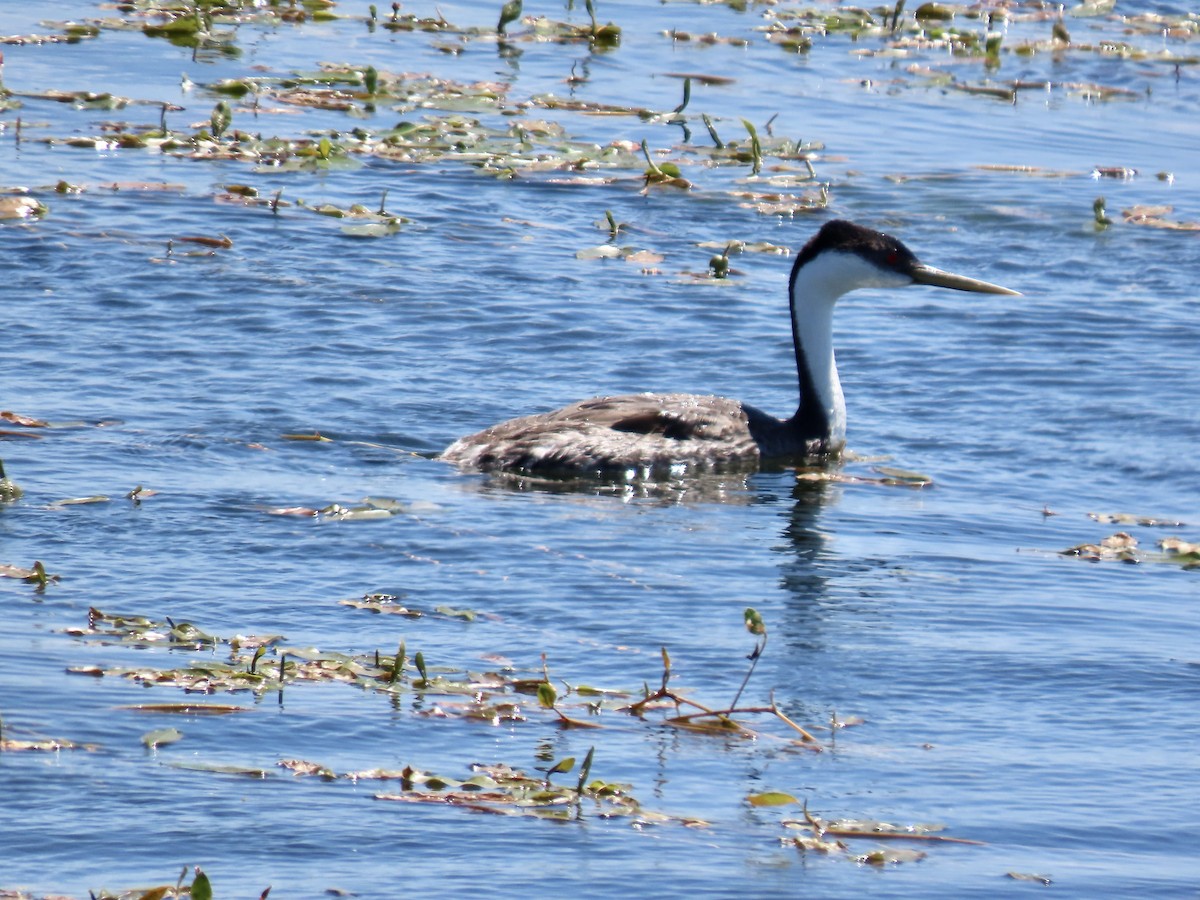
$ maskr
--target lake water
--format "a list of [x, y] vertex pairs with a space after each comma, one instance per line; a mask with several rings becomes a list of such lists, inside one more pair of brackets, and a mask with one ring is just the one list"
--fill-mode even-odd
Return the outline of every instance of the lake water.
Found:
[[[0, 457], [25, 496], [0, 507], [0, 566], [44, 565], [57, 584], [0, 577], [0, 709], [6, 742], [60, 739], [94, 748], [0, 753], [0, 889], [79, 896], [175, 882], [183, 866], [202, 866], [219, 897], [353, 895], [971, 897], [1196, 896], [1200, 572], [1163, 558], [1158, 540], [1200, 541], [1199, 234], [1124, 221], [1122, 209], [1172, 206], [1155, 221], [1200, 222], [1200, 26], [1182, 4], [1119, 4], [1121, 14], [1065, 18], [1074, 46], [1015, 53], [1023, 41], [1048, 41], [1054, 19], [1019, 5], [1005, 24], [998, 68], [931, 44], [895, 44], [882, 32], [811, 34], [811, 50], [791, 54], [760, 29], [805, 7], [600, 3], [598, 18], [623, 27], [617, 48], [534, 39], [530, 22], [513, 22], [507, 47], [493, 40], [499, 3], [440, 3], [441, 32], [366, 26], [367, 5], [340, 4], [336, 21], [214, 23], [215, 42], [195, 49], [148, 36], [108, 5], [2, 5], [0, 34], [62, 35], [64, 20], [103, 22], [93, 38], [4, 44], [0, 190], [24, 189], [49, 212], [3, 222], [5, 332], [0, 407], [59, 427], [1, 423]], [[660, 389], [723, 394], [784, 415], [796, 404], [784, 255], [742, 252], [725, 283], [693, 278], [729, 240], [796, 248], [833, 215], [891, 230], [930, 264], [1008, 285], [1022, 298], [920, 290], [853, 293], [837, 309], [837, 343], [853, 452], [840, 481], [805, 481], [789, 470], [646, 490], [512, 485], [458, 472], [429, 457], [462, 433], [596, 394]], [[511, 686], [489, 696], [521, 704], [521, 720], [466, 717], [461, 694], [419, 689], [411, 662], [399, 686], [290, 678], [283, 690], [196, 693], [121, 676], [224, 663], [230, 644], [122, 640], [122, 628], [88, 610], [194, 625], [213, 636], [282, 635], [259, 663], [395, 653], [401, 640], [435, 672], [540, 681], [545, 663], [565, 715], [603, 728], [570, 728]], [[642, 814], [608, 816], [595, 796], [544, 822], [537, 807], [496, 801], [491, 815], [434, 799], [434, 789], [394, 780], [303, 777], [277, 763], [300, 759], [345, 773], [406, 768], [466, 781], [475, 763], [531, 773], [576, 758], [553, 782], [570, 788], [592, 747], [591, 779], [627, 785]], [[730, 704], [749, 666], [745, 607], [763, 615], [768, 642], [738, 705], [778, 707], [815, 734], [820, 753], [767, 713], [737, 715], [758, 737], [697, 733], [617, 709], [659, 685], [668, 648], [672, 689], [715, 710]], [[325, 62], [451, 80], [421, 105], [352, 95], [334, 110], [302, 105], [286, 80]], [[765, 792], [789, 793], [820, 819], [933, 825], [976, 844], [845, 837], [845, 852], [798, 849], [803, 807], [752, 805]], [[223, 98], [233, 119], [219, 143], [113, 147], [114, 136], [168, 127], [181, 139], [204, 129]], [[748, 147], [746, 118], [767, 151], [757, 178], [748, 159], [714, 161], [703, 112], [723, 140]], [[1120, 532], [1137, 538], [1139, 564], [1060, 555]], [[290, 508], [353, 507], [369, 496], [400, 502], [386, 519], [271, 514]], [[693, 187], [643, 186], [642, 139], [658, 162], [675, 162]], [[419, 152], [368, 142], [403, 121], [435, 135]], [[605, 211], [627, 226], [613, 244], [653, 254], [628, 260], [580, 258], [609, 240]], [[424, 617], [377, 614], [339, 602], [389, 593]], [[131, 705], [237, 703], [236, 715], [151, 713]], [[317, 215], [317, 205], [378, 207], [405, 223]], [[758, 211], [778, 193], [813, 202], [826, 185], [827, 210]], [[926, 474], [928, 487], [878, 483], [878, 464]], [[585, 26], [585, 11], [526, 4], [525, 13]], [[776, 155], [783, 137], [810, 144], [814, 183], [795, 154]], [[548, 94], [647, 114], [557, 109]], [[876, 849], [925, 851], [922, 860], [860, 862]], [[280, 207], [239, 202], [226, 186], [247, 185]], [[234, 98], [210, 86], [250, 77], [258, 90]], [[626, 692], [597, 705], [565, 684]], [[183, 737], [148, 750], [142, 735], [167, 727]], [[255, 136], [293, 141], [271, 163]], [[1170, 525], [1097, 521], [1088, 514], [1153, 517]], [[1035, 81], [1010, 100], [961, 88], [1004, 88]], [[737, 41], [670, 40], [670, 28]], [[1097, 228], [1092, 203], [1103, 195], [1112, 226]], [[982, 35], [984, 23], [960, 15], [950, 24]], [[400, 12], [436, 18], [434, 4], [414, 3]]]

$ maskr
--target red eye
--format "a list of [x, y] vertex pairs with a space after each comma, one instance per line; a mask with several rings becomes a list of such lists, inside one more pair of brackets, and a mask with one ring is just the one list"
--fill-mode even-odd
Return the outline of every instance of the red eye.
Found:
[[887, 263], [891, 266], [895, 267], [898, 262], [898, 253], [893, 250], [888, 254], [887, 259]]

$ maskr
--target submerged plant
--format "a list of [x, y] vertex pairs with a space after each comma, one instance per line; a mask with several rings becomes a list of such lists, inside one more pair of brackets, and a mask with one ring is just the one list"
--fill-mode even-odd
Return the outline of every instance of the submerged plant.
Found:
[[497, 27], [497, 33], [504, 34], [508, 25], [512, 22], [517, 20], [521, 17], [523, 5], [522, 0], [508, 0], [502, 7], [499, 16]]
[[3, 460], [0, 460], [0, 503], [6, 503], [14, 501], [23, 496], [24, 492], [22, 488], [14, 482], [9, 479], [4, 469]]
[[232, 110], [228, 103], [222, 100], [217, 103], [210, 117], [210, 129], [214, 138], [221, 138], [232, 122]]

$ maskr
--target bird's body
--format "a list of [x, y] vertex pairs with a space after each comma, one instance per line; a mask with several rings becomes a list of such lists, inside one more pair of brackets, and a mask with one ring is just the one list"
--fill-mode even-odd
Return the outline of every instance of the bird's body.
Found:
[[781, 423], [764, 413], [727, 398], [701, 395], [647, 393], [591, 398], [552, 412], [516, 418], [454, 443], [442, 457], [468, 468], [483, 471], [498, 469], [532, 472], [627, 472], [640, 476], [668, 476], [689, 471], [733, 471], [756, 467], [763, 452], [753, 435], [756, 423], [771, 423], [760, 429], [767, 431]]
[[628, 477], [676, 477], [696, 472], [753, 471], [765, 460], [811, 460], [839, 455], [845, 443], [845, 406], [835, 361], [832, 334], [832, 313], [837, 298], [851, 290], [867, 287], [896, 287], [919, 283], [975, 292], [1016, 294], [1006, 288], [925, 266], [895, 238], [846, 221], [829, 221], [796, 257], [789, 282], [792, 324], [801, 403], [793, 417], [781, 420], [735, 400], [712, 396], [673, 393], [618, 395], [581, 401], [555, 411], [512, 419], [454, 442], [440, 457], [467, 469], [553, 475], [607, 474]]

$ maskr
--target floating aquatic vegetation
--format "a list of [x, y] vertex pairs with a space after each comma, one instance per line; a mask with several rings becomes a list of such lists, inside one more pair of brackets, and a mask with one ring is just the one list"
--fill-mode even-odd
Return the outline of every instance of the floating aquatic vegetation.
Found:
[[34, 417], [8, 411], [0, 411], [0, 421], [21, 426], [33, 428], [41, 428], [50, 427], [47, 421]]
[[766, 241], [744, 241], [736, 240], [698, 242], [696, 246], [705, 249], [722, 251], [729, 254], [752, 253], [760, 253], [785, 256], [790, 255], [792, 251], [790, 247], [776, 244]]
[[1138, 544], [1138, 540], [1127, 532], [1118, 532], [1103, 539], [1097, 544], [1080, 544], [1062, 551], [1062, 555], [1070, 555], [1094, 561], [1105, 560], [1119, 560], [1124, 562], [1135, 563], [1140, 561], [1138, 555], [1134, 552]]
[[609, 244], [578, 250], [575, 255], [579, 260], [617, 259], [644, 266], [652, 266], [665, 260], [663, 255], [653, 251], [631, 246], [619, 247]]
[[158, 703], [136, 704], [119, 707], [119, 709], [158, 714], [172, 714], [192, 716], [218, 716], [250, 711], [250, 708], [228, 704], [202, 703], [188, 702], [186, 703]]
[[379, 614], [398, 615], [411, 618], [418, 618], [424, 615], [425, 613], [404, 603], [398, 595], [376, 593], [364, 595], [361, 599], [340, 600], [338, 604], [358, 609], [364, 609]]
[[747, 191], [730, 191], [729, 195], [738, 201], [738, 205], [744, 208], [753, 210], [763, 215], [791, 217], [799, 213], [815, 212], [826, 209], [829, 203], [829, 191], [827, 185], [821, 185], [817, 192], [807, 192], [800, 195], [777, 192]]
[[657, 163], [651, 158], [647, 143], [644, 139], [641, 144], [641, 149], [648, 166], [643, 175], [647, 191], [651, 185], [677, 187], [685, 190], [691, 188], [691, 183], [681, 176], [679, 166], [672, 162]]
[[887, 485], [899, 485], [915, 487], [925, 487], [933, 484], [933, 480], [930, 476], [917, 472], [889, 466], [874, 466], [872, 470], [880, 476], [879, 483]]
[[1035, 177], [1058, 178], [1078, 177], [1080, 173], [1076, 171], [1056, 170], [1051, 170], [1036, 166], [991, 164], [981, 164], [973, 167], [986, 172], [1021, 174]]
[[502, 7], [499, 16], [498, 23], [496, 28], [497, 32], [503, 34], [508, 24], [519, 19], [522, 14], [523, 5], [522, 0], [508, 0]]
[[32, 45], [66, 43], [72, 44], [96, 37], [100, 34], [100, 27], [91, 23], [63, 22], [43, 22], [40, 27], [50, 27], [59, 29], [58, 33], [21, 35], [0, 35], [0, 44], [19, 45]]
[[393, 802], [446, 804], [482, 813], [548, 818], [557, 821], [569, 821], [587, 818], [629, 820], [630, 824], [640, 827], [671, 823], [694, 827], [707, 827], [709, 823], [695, 818], [671, 816], [645, 810], [632, 794], [630, 785], [590, 778], [595, 748], [591, 747], [581, 765], [575, 785], [557, 785], [551, 780], [553, 775], [570, 773], [575, 767], [575, 758], [567, 757], [550, 766], [540, 778], [503, 764], [472, 766], [473, 775], [466, 779], [455, 779], [406, 767], [401, 774], [401, 792], [376, 794], [374, 799]]
[[[63, 739], [45, 738], [27, 739], [11, 738], [7, 736], [7, 729], [2, 717], [0, 717], [0, 753], [7, 752], [57, 752], [65, 749], [69, 750], [80, 749], [91, 752], [99, 749], [99, 745], [79, 743]], [[5, 892], [0, 891], [0, 897]]]
[[[1169, 563], [1177, 565], [1186, 570], [1200, 569], [1200, 544], [1190, 542], [1177, 537], [1164, 538], [1156, 543], [1160, 550], [1156, 552], [1141, 549], [1137, 538], [1127, 532], [1117, 532], [1096, 543], [1084, 543], [1060, 551], [1061, 555], [1078, 557], [1092, 562], [1117, 561], [1133, 564], [1144, 563]], [[1183, 523], [1170, 523], [1144, 519], [1137, 524], [1149, 523], [1151, 527], [1170, 526]]]
[[1192, 564], [1200, 564], [1200, 543], [1188, 542], [1176, 537], [1159, 540], [1158, 544], [1163, 551], [1170, 556], [1176, 556]]
[[382, 593], [365, 594], [361, 599], [350, 599], [337, 601], [342, 605], [379, 614], [389, 614], [412, 618], [420, 618], [431, 614], [440, 618], [474, 621], [478, 616], [477, 612], [470, 609], [449, 607], [444, 605], [436, 606], [431, 613], [409, 605], [398, 595]]
[[141, 743], [149, 749], [156, 749], [161, 746], [165, 746], [177, 742], [183, 738], [183, 733], [174, 728], [169, 727], [154, 730], [143, 734], [140, 739]]
[[1146, 527], [1169, 527], [1174, 528], [1186, 526], [1184, 522], [1174, 519], [1135, 515], [1123, 513], [1107, 514], [1090, 512], [1086, 515], [1094, 521], [1105, 524], [1136, 525]]
[[298, 206], [309, 209], [317, 214], [339, 219], [348, 220], [342, 227], [342, 232], [350, 236], [363, 237], [381, 237], [398, 233], [405, 224], [409, 224], [411, 220], [403, 216], [388, 213], [385, 208], [386, 191], [377, 210], [373, 210], [361, 204], [353, 204], [348, 207], [341, 207], [328, 203], [317, 206], [309, 206], [301, 202]]
[[69, 628], [64, 631], [71, 636], [96, 639], [100, 643], [142, 647], [164, 643], [183, 649], [206, 649], [223, 642], [220, 638], [210, 635], [188, 622], [176, 623], [169, 618], [157, 620], [143, 616], [106, 613], [93, 607], [88, 610], [88, 623], [86, 628]]
[[8, 503], [20, 499], [24, 493], [23, 489], [9, 478], [5, 472], [2, 459], [0, 462], [0, 503]]
[[64, 739], [49, 738], [28, 740], [22, 739], [0, 738], [0, 753], [9, 752], [57, 752], [63, 750], [83, 750], [87, 752], [93, 752], [100, 749], [100, 745], [92, 743], [80, 743]]
[[[816, 484], [829, 483], [854, 484], [864, 484], [918, 488], [924, 488], [934, 484], [934, 479], [926, 474], [896, 467], [875, 465], [870, 467], [874, 475], [866, 475], [846, 471], [841, 468], [815, 467], [798, 469], [795, 476], [797, 481]], [[854, 461], [852, 457], [847, 462]], [[867, 460], [857, 460], [862, 463]]]
[[613, 49], [619, 45], [621, 37], [621, 27], [611, 22], [601, 25], [595, 17], [592, 0], [586, 0], [588, 9], [593, 14], [589, 25], [577, 25], [552, 20], [542, 16], [527, 18], [523, 23], [529, 30], [527, 34], [515, 36], [520, 39], [542, 42], [565, 43], [588, 43], [595, 51], [602, 52]]
[[395, 515], [406, 512], [406, 507], [392, 500], [381, 498], [365, 498], [361, 504], [350, 506], [333, 503], [323, 508], [295, 507], [270, 508], [264, 511], [271, 515], [296, 516], [312, 517], [324, 521], [375, 521], [388, 519]]
[[1168, 230], [1193, 232], [1200, 231], [1200, 222], [1181, 222], [1167, 218], [1175, 209], [1169, 205], [1141, 205], [1122, 210], [1122, 218], [1125, 223]]
[[69, 104], [79, 109], [103, 109], [108, 110], [121, 109], [133, 102], [130, 98], [120, 97], [107, 92], [96, 92], [84, 90], [68, 91], [51, 89], [38, 93], [27, 93], [13, 94], [28, 99], [50, 101]]
[[68, 498], [54, 501], [50, 504], [50, 508], [61, 508], [73, 506], [90, 505], [108, 503], [112, 499], [105, 495], [93, 495], [88, 497]]
[[[420, 651], [410, 657], [403, 640], [395, 653], [351, 654], [281, 646], [282, 636], [222, 638], [205, 632], [190, 623], [135, 615], [108, 614], [92, 608], [85, 628], [68, 628], [66, 633], [90, 642], [144, 649], [160, 646], [208, 653], [180, 668], [76, 665], [67, 672], [95, 677], [123, 677], [145, 685], [173, 686], [197, 693], [278, 691], [297, 684], [338, 682], [374, 691], [444, 697], [435, 708], [439, 717], [481, 721], [493, 724], [544, 718], [538, 710], [551, 712], [563, 728], [603, 727], [596, 717], [605, 714], [646, 720], [649, 713], [675, 711], [661, 720], [663, 725], [699, 733], [762, 737], [767, 734], [735, 720], [734, 716], [763, 718], [785, 724], [791, 736], [774, 736], [790, 744], [815, 751], [822, 747], [812, 731], [791, 720], [772, 700], [768, 706], [738, 707], [737, 703], [766, 645], [766, 626], [754, 609], [745, 610], [745, 626], [757, 640], [750, 666], [730, 705], [722, 710], [709, 707], [670, 688], [671, 662], [666, 648], [662, 649], [663, 672], [658, 690], [645, 690], [639, 700], [629, 701], [630, 692], [564, 684], [562, 694], [552, 684], [545, 657], [536, 676], [509, 669], [484, 673], [429, 665]], [[344, 605], [383, 613], [400, 598], [375, 593], [359, 601], [339, 601]], [[475, 611], [438, 606], [432, 614], [449, 619], [474, 620]], [[213, 659], [212, 652], [223, 647], [228, 649], [228, 660]], [[832, 719], [835, 728], [857, 723]], [[183, 713], [193, 705], [168, 710]], [[159, 707], [150, 707], [148, 711], [169, 711]], [[412, 616], [407, 605], [401, 615]]]
[[918, 861], [927, 855], [925, 851], [887, 846], [863, 851], [852, 848], [849, 842], [860, 839], [894, 841], [916, 841], [927, 845], [944, 843], [983, 846], [983, 842], [938, 834], [945, 826], [938, 824], [899, 825], [869, 820], [847, 819], [826, 822], [810, 812], [805, 802], [802, 819], [786, 819], [781, 823], [788, 833], [780, 841], [804, 852], [812, 851], [840, 857], [863, 865], [882, 866]]
[[401, 3], [393, 3], [391, 16], [383, 20], [378, 20], [375, 4], [371, 5], [370, 22], [391, 31], [401, 31], [406, 32], [419, 31], [428, 32], [457, 31], [458, 29], [443, 17], [439, 9], [435, 17], [420, 17], [411, 13], [400, 13]]
[[6, 564], [0, 564], [0, 577], [18, 578], [27, 583], [38, 585], [36, 590], [41, 591], [49, 584], [58, 583], [61, 579], [61, 575], [47, 573], [42, 561], [35, 561], [31, 567], [27, 568]]
[[[293, 777], [317, 778], [326, 782], [398, 781], [400, 790], [373, 794], [373, 799], [387, 802], [446, 805], [484, 813], [533, 817], [564, 821], [587, 818], [628, 820], [634, 826], [678, 824], [688, 827], [709, 827], [709, 823], [694, 817], [674, 816], [644, 809], [633, 794], [631, 785], [591, 777], [596, 749], [592, 746], [580, 764], [573, 784], [555, 784], [553, 776], [569, 774], [577, 768], [574, 756], [558, 760], [536, 776], [502, 763], [471, 765], [469, 776], [462, 778], [406, 766], [400, 769], [372, 769], [341, 773], [323, 764], [303, 759], [278, 759], [276, 767], [292, 773]], [[169, 763], [174, 768], [263, 779], [273, 776], [271, 771], [253, 766], [220, 765], [188, 760]]]
[[[180, 900], [184, 898], [191, 900], [213, 900], [214, 895], [212, 886], [206, 874], [197, 865], [194, 869], [194, 875], [190, 884], [183, 884], [192, 867], [184, 866], [175, 884], [166, 884], [122, 890], [114, 892], [107, 889], [91, 890], [89, 894], [91, 900]], [[70, 900], [62, 897], [37, 897], [19, 892], [11, 895], [6, 891], [0, 891], [0, 896], [5, 900]], [[259, 895], [259, 900], [265, 900], [272, 889], [268, 887]]]
[[1030, 873], [1021, 873], [1013, 871], [1006, 872], [1004, 877], [1019, 881], [1033, 882], [1048, 886], [1053, 883], [1051, 877], [1046, 875]]
[[8, 197], [0, 197], [0, 220], [19, 220], [35, 218], [40, 218], [48, 214], [49, 210], [47, 206], [33, 197], [23, 196], [10, 196]]

